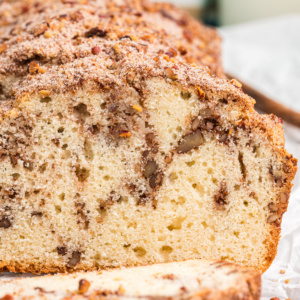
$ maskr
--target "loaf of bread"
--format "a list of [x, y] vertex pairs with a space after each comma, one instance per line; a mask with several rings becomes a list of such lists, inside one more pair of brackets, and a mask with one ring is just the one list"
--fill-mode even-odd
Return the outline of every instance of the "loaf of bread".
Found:
[[234, 264], [222, 261], [188, 260], [188, 261], [159, 264], [147, 266], [130, 268], [116, 269], [101, 272], [97, 271], [82, 273], [77, 273], [70, 275], [50, 275], [33, 278], [17, 279], [10, 282], [0, 283], [0, 298], [7, 300], [35, 299], [54, 300], [73, 300], [89, 299], [93, 300], [108, 299], [145, 299], [149, 300], [153, 299], [170, 300], [174, 299], [223, 300], [258, 300], [260, 295], [260, 283], [261, 281], [259, 272], [247, 269]]
[[[204, 43], [203, 53], [210, 53], [219, 40], [214, 32], [186, 17], [179, 22], [181, 14], [177, 9], [164, 11], [161, 4], [153, 5], [143, 2], [115, 1], [91, 1], [87, 4], [78, 4], [74, 1], [53, 2], [39, 1], [22, 8], [25, 12], [17, 18], [7, 7], [18, 5], [5, 2], [0, 6], [2, 24], [0, 66], [3, 99], [1, 103], [0, 132], [0, 268], [16, 272], [60, 272], [147, 264], [195, 258], [229, 260], [262, 270], [269, 266], [276, 254], [282, 216], [286, 210], [293, 179], [296, 171], [296, 161], [284, 148], [284, 138], [281, 120], [275, 116], [259, 115], [253, 108], [254, 100], [242, 92], [241, 85], [235, 80], [227, 81], [211, 75], [209, 70], [219, 70], [218, 63], [206, 64], [197, 55], [201, 38], [195, 32], [214, 35]], [[190, 52], [196, 63], [189, 63], [186, 56]], [[185, 28], [192, 35], [184, 37]], [[211, 57], [218, 62], [218, 53]]]

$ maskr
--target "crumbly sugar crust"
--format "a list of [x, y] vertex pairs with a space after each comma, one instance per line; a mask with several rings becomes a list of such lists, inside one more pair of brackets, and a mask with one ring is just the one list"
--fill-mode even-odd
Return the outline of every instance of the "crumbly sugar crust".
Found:
[[0, 8], [0, 69], [2, 89], [8, 92], [9, 88], [6, 84], [6, 76], [13, 75], [17, 79], [26, 75], [29, 62], [36, 61], [47, 68], [67, 63], [83, 57], [92, 56], [97, 50], [96, 46], [106, 41], [121, 41], [125, 43], [129, 41], [135, 41], [133, 47], [151, 48], [150, 52], [163, 55], [168, 59], [207, 66], [213, 74], [222, 77], [220, 46], [220, 38], [215, 30], [208, 28], [191, 18], [185, 13], [169, 4], [161, 3], [151, 4], [146, 1], [28, 1], [17, 2], [4, 1]]

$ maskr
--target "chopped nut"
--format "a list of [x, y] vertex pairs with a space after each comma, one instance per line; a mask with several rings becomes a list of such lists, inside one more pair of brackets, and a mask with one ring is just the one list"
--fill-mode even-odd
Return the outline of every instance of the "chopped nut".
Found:
[[131, 36], [127, 35], [121, 37], [118, 39], [122, 40], [127, 39], [132, 40]]
[[214, 126], [214, 123], [210, 121], [207, 121], [206, 124], [206, 129], [209, 130], [213, 130]]
[[46, 31], [44, 34], [44, 37], [47, 38], [52, 38], [52, 35], [50, 31]]
[[219, 140], [221, 142], [226, 142], [227, 138], [228, 138], [228, 134], [224, 131], [225, 132], [221, 132], [219, 135], [218, 141]]
[[146, 151], [143, 151], [142, 155], [142, 159], [145, 160], [146, 160], [146, 159], [148, 156], [150, 152], [149, 150], [144, 150]]
[[30, 74], [37, 74], [38, 72], [38, 70], [39, 66], [37, 62], [33, 61], [29, 64], [28, 70]]
[[268, 204], [268, 209], [271, 211], [269, 212], [274, 212], [278, 211], [278, 208], [274, 202], [272, 202]]
[[168, 62], [170, 62], [170, 59], [168, 55], [163, 55], [163, 58]]
[[283, 186], [283, 182], [281, 178], [277, 178], [279, 179], [275, 179], [275, 183], [276, 187], [282, 187]]
[[183, 286], [179, 289], [183, 292], [187, 292], [188, 291], [186, 287], [184, 286]]
[[98, 46], [94, 46], [96, 47], [93, 47], [91, 51], [92, 51], [92, 54], [96, 55], [100, 53], [101, 52], [101, 48]]
[[178, 78], [178, 77], [171, 68], [166, 68], [166, 71], [165, 69], [167, 77], [172, 80], [177, 80]]
[[146, 134], [146, 138], [149, 142], [150, 141], [154, 140], [155, 136], [154, 133], [150, 133]]
[[287, 194], [283, 192], [283, 193], [280, 194], [280, 202], [283, 203], [287, 203], [288, 199], [288, 195]]
[[242, 88], [242, 84], [235, 79], [232, 79], [230, 82], [234, 85], [239, 88]]
[[199, 116], [206, 118], [206, 117], [210, 117], [214, 116], [214, 111], [211, 109], [207, 108], [202, 110], [201, 110], [199, 114], [201, 115]]
[[23, 164], [24, 168], [30, 171], [33, 171], [34, 168], [34, 164], [32, 162], [24, 161]]
[[76, 165], [75, 173], [77, 177], [79, 182], [84, 182], [89, 176], [90, 172], [91, 171], [87, 169], [78, 165], [77, 167]]
[[32, 216], [42, 217], [43, 213], [38, 211], [34, 211], [31, 213], [31, 217]]
[[171, 58], [177, 56], [177, 51], [175, 49], [171, 48], [170, 47], [169, 51], [166, 52], [166, 56], [167, 55]]
[[41, 96], [45, 98], [49, 96], [51, 92], [47, 90], [41, 90], [40, 92]]
[[79, 282], [79, 286], [78, 291], [79, 294], [83, 294], [87, 292], [91, 284], [90, 283], [90, 282], [85, 279], [81, 279]]
[[69, 259], [68, 266], [74, 267], [75, 266], [80, 262], [81, 258], [81, 252], [77, 251], [73, 251], [71, 258]]
[[273, 170], [272, 173], [273, 171], [273, 175], [275, 179], [282, 179], [282, 172], [278, 170]]
[[192, 94], [188, 91], [181, 91], [180, 95], [182, 99], [186, 100], [191, 98]]
[[28, 67], [28, 72], [32, 75], [40, 73], [42, 74], [45, 73], [45, 69], [44, 69], [41, 67], [39, 65], [36, 61], [32, 61], [32, 63], [31, 61]]
[[199, 86], [196, 87], [196, 88], [198, 92], [199, 96], [199, 97], [202, 101], [205, 97], [205, 94]]
[[194, 132], [185, 136], [184, 136], [176, 150], [179, 153], [185, 153], [189, 151], [198, 146], [202, 145], [204, 141], [203, 136], [200, 130], [198, 130]]
[[201, 122], [199, 118], [197, 117], [192, 121], [191, 126], [191, 128], [193, 131], [197, 129], [199, 126]]
[[0, 53], [3, 53], [7, 48], [7, 44], [5, 43], [3, 43], [0, 47]]
[[67, 248], [65, 247], [57, 247], [57, 250], [58, 254], [63, 256], [67, 254]]
[[171, 155], [169, 156], [165, 156], [164, 161], [167, 165], [168, 164], [172, 162], [172, 156]]
[[283, 169], [285, 173], [288, 173], [289, 171], [290, 170], [288, 165], [287, 164], [283, 164]]
[[122, 285], [120, 285], [118, 290], [119, 290], [120, 295], [121, 294], [125, 294], [126, 291]]
[[162, 173], [156, 173], [152, 175], [149, 180], [149, 184], [152, 189], [154, 189], [159, 185], [160, 185], [163, 179]]
[[285, 274], [286, 271], [284, 270], [280, 270], [280, 274]]
[[220, 187], [219, 191], [218, 192], [214, 197], [215, 205], [216, 203], [216, 208], [219, 210], [224, 210], [227, 208], [224, 206], [228, 204], [227, 200], [228, 192], [228, 191], [226, 182], [222, 181]]
[[12, 224], [11, 223], [8, 217], [6, 216], [4, 216], [0, 218], [0, 228], [4, 228], [6, 229], [10, 227], [11, 227]]
[[166, 274], [162, 276], [162, 279], [174, 280], [176, 277], [174, 274]]
[[98, 36], [99, 37], [105, 37], [107, 35], [107, 31], [101, 29], [97, 27], [93, 27], [95, 28], [91, 28], [88, 32], [86, 32], [85, 36], [88, 37]]
[[268, 223], [272, 223], [276, 221], [279, 217], [277, 214], [273, 214], [269, 216], [267, 220]]
[[151, 160], [149, 161], [148, 161], [146, 165], [143, 173], [144, 177], [148, 178], [149, 177], [156, 172], [156, 171], [158, 167], [157, 163], [155, 161]]
[[119, 136], [120, 137], [125, 137], [129, 138], [132, 134], [130, 131], [122, 130], [124, 131], [120, 131]]
[[35, 36], [38, 36], [44, 33], [48, 28], [49, 27], [45, 24], [43, 24], [39, 27], [35, 28], [34, 33]]
[[139, 112], [142, 112], [143, 110], [143, 108], [139, 105], [135, 104], [137, 105], [134, 105], [131, 107]]
[[101, 215], [99, 215], [95, 218], [97, 223], [102, 223], [103, 221], [103, 217], [102, 219]]

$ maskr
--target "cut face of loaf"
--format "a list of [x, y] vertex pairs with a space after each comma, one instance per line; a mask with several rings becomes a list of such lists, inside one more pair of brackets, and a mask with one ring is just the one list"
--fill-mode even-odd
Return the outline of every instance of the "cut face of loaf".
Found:
[[46, 73], [28, 77], [14, 87], [15, 101], [3, 110], [0, 131], [0, 233], [0, 267], [16, 272], [57, 272], [148, 264], [193, 258], [209, 258], [226, 259], [264, 270], [269, 266], [276, 253], [282, 215], [286, 209], [293, 178], [296, 171], [296, 160], [285, 151], [281, 121], [277, 117], [258, 115], [253, 108], [253, 100], [244, 94], [236, 81], [229, 82], [211, 77], [203, 69], [183, 64], [175, 64], [162, 58], [157, 59], [123, 46], [120, 60], [115, 60], [104, 52], [92, 58], [84, 58], [61, 67], [53, 67]]
[[251, 270], [223, 261], [189, 260], [182, 262], [178, 262], [123, 269], [116, 269], [108, 271], [98, 272], [77, 273], [70, 275], [64, 275], [46, 276], [33, 278], [19, 279], [6, 283], [0, 283], [0, 295], [1, 299], [11, 299], [15, 300], [28, 299], [43, 299], [47, 300], [74, 299], [148, 299], [160, 299], [164, 300], [177, 299], [222, 300], [226, 299], [247, 300], [258, 300], [260, 295], [260, 276], [259, 272]]

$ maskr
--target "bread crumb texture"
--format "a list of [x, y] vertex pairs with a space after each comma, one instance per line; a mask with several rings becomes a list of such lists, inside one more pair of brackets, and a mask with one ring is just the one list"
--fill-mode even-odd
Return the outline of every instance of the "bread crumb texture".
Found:
[[[278, 117], [257, 114], [253, 107], [254, 100], [243, 93], [238, 84], [210, 75], [219, 73], [219, 39], [214, 30], [208, 29], [167, 4], [154, 4], [132, 1], [59, 1], [9, 2], [5, 1], [0, 4], [1, 43], [6, 45], [0, 51], [0, 268], [16, 272], [60, 272], [147, 264], [194, 258], [210, 258], [233, 261], [262, 270], [269, 266], [276, 254], [282, 216], [286, 210], [293, 179], [296, 171], [296, 160], [285, 151], [282, 123]], [[188, 55], [194, 58], [195, 63], [188, 60]], [[187, 51], [181, 49], [182, 40]]]
[[118, 269], [100, 272], [80, 272], [69, 275], [49, 275], [41, 277], [22, 279], [0, 284], [0, 295], [1, 299], [11, 300], [42, 299], [47, 300], [100, 299], [141, 299], [145, 300], [158, 299], [166, 300], [185, 299], [191, 299], [195, 298], [201, 300], [211, 299], [218, 300], [230, 299], [243, 300], [258, 300], [260, 295], [261, 281], [259, 272], [247, 269], [234, 264], [222, 261], [188, 260], [188, 261], [159, 264], [148, 266]]

